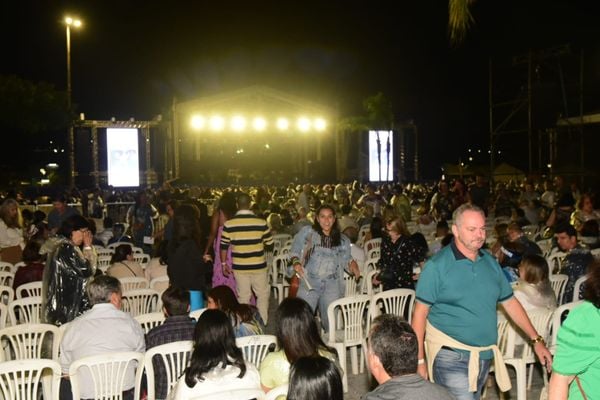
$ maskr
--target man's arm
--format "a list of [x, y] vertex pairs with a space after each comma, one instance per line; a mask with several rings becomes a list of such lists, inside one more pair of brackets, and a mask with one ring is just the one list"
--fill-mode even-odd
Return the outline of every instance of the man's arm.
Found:
[[[412, 327], [416, 334], [418, 342], [418, 360], [425, 360], [424, 342], [426, 322], [430, 307], [418, 301], [415, 303], [415, 307], [412, 319]], [[418, 366], [418, 373], [425, 379], [427, 379], [428, 372], [427, 371], [427, 365], [422, 361]]]
[[[516, 325], [526, 334], [528, 339], [535, 339], [539, 334], [533, 326], [521, 304], [514, 296], [508, 300], [502, 303], [501, 304], [505, 311]], [[534, 344], [534, 350], [541, 363], [546, 366], [547, 370], [550, 371], [552, 364], [552, 357], [542, 340]]]
[[549, 400], [567, 400], [568, 396], [569, 388], [570, 383], [574, 380], [574, 376], [568, 376], [562, 375], [555, 371], [554, 371], [551, 376], [548, 389], [549, 396]]

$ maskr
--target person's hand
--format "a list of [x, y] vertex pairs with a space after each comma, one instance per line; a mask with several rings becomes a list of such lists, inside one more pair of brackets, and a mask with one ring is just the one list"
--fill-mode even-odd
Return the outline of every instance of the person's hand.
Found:
[[427, 380], [428, 378], [427, 364], [425, 363], [423, 364], [419, 364], [417, 368], [417, 372], [423, 379]]
[[352, 260], [349, 265], [350, 270], [356, 281], [357, 281], [360, 279], [361, 275], [361, 273], [357, 263], [355, 262], [357, 261]]
[[83, 241], [84, 247], [91, 247], [93, 242], [93, 237], [91, 231], [87, 230], [83, 232]]
[[376, 275], [374, 275], [372, 279], [372, 284], [376, 286], [380, 285], [382, 281], [378, 280], [378, 274]]
[[212, 256], [208, 253], [203, 255], [203, 261], [206, 262], [212, 262], [213, 260]]
[[545, 366], [549, 374], [552, 370], [552, 362], [553, 362], [551, 354], [547, 348], [544, 342], [538, 342], [534, 344], [534, 350], [541, 364]]
[[299, 263], [295, 263], [293, 266], [294, 270], [299, 276], [299, 277], [303, 277], [304, 275], [304, 270], [303, 266]]
[[226, 263], [222, 263], [222, 268], [223, 274], [225, 277], [229, 277], [232, 271], [231, 272], [231, 267]]

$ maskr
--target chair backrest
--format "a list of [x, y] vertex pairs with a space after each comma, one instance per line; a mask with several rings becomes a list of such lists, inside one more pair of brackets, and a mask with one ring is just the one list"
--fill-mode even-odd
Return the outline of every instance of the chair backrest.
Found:
[[136, 289], [122, 293], [122, 310], [129, 313], [133, 317], [143, 314], [158, 312], [158, 305], [160, 296], [157, 291], [150, 289]]
[[133, 251], [133, 244], [128, 242], [116, 242], [114, 243], [109, 244], [106, 246], [108, 249], [112, 249], [114, 251], [116, 248], [117, 247], [124, 244], [131, 246]]
[[197, 397], [190, 398], [189, 400], [253, 400], [251, 399], [260, 400], [265, 400], [265, 393], [260, 389], [238, 389], [236, 390], [226, 390], [208, 395], [204, 395]]
[[18, 286], [16, 290], [16, 298], [18, 299], [28, 297], [42, 296], [42, 281], [34, 281], [36, 282], [31, 282], [23, 284]]
[[134, 246], [132, 246], [132, 251], [134, 255], [137, 254], [144, 254], [144, 250], [142, 248]]
[[154, 347], [146, 351], [144, 358], [144, 367], [146, 371], [147, 383], [148, 390], [147, 399], [155, 399], [155, 374], [153, 360], [158, 360], [163, 363], [166, 374], [165, 378], [170, 392], [171, 390], [188, 365], [193, 347], [193, 341], [178, 341]]
[[364, 338], [366, 329], [366, 313], [370, 300], [370, 296], [366, 295], [359, 295], [354, 297], [342, 298], [331, 303], [328, 307], [328, 318], [330, 322], [329, 337], [329, 343], [336, 343], [336, 329], [334, 329], [336, 310], [337, 309], [341, 312], [343, 327], [343, 339], [344, 343], [359, 342]]
[[539, 225], [526, 225], [522, 227], [522, 232], [526, 235], [529, 240], [533, 240], [540, 229]]
[[[94, 399], [110, 399], [121, 400], [127, 374], [133, 369], [135, 376], [135, 382], [140, 382], [143, 368], [144, 353], [134, 352], [120, 352], [118, 353], [107, 353], [80, 359], [73, 362], [69, 369], [69, 373], [71, 384], [73, 399], [80, 399], [81, 381], [89, 382], [92, 381], [95, 394]], [[139, 388], [136, 383], [134, 398], [139, 399]]]
[[382, 314], [392, 314], [400, 316], [410, 323], [412, 319], [412, 314], [416, 295], [413, 289], [398, 288], [381, 292], [373, 295], [370, 305], [369, 314], [369, 321]]
[[583, 284], [587, 279], [587, 275], [583, 275], [575, 281], [573, 291], [573, 297], [571, 301], [575, 302], [580, 300], [580, 295], [581, 287]]
[[282, 248], [285, 244], [287, 241], [292, 239], [292, 236], [289, 234], [281, 233], [283, 234], [277, 234], [273, 235], [273, 238], [274, 242], [279, 242], [280, 244], [280, 248]]
[[16, 271], [16, 270], [15, 266], [11, 263], [4, 261], [0, 261], [0, 271], [9, 272], [14, 274]]
[[583, 303], [583, 301], [576, 301], [574, 302], [566, 303], [555, 309], [551, 319], [550, 328], [550, 339], [548, 343], [548, 347], [552, 354], [554, 354], [556, 348], [557, 338], [558, 332], [561, 325], [569, 311]]
[[162, 294], [169, 286], [170, 282], [168, 275], [163, 275], [165, 276], [160, 276], [152, 279], [149, 285], [150, 289], [156, 290], [158, 292]]
[[288, 391], [288, 383], [281, 385], [274, 388], [269, 391], [265, 396], [265, 400], [277, 400], [278, 397], [281, 396], [285, 397], [287, 395]]
[[366, 252], [370, 251], [372, 249], [379, 249], [381, 246], [382, 239], [380, 238], [373, 238], [375, 239], [371, 239], [365, 242], [363, 248]]
[[99, 257], [103, 257], [101, 256], [108, 257], [112, 257], [113, 252], [114, 254], [114, 249], [96, 247], [96, 252]]
[[0, 302], [0, 329], [2, 329], [7, 326], [7, 322], [9, 319], [9, 312], [8, 307], [4, 303]]
[[156, 312], [138, 315], [134, 317], [140, 324], [146, 335], [153, 328], [162, 324], [166, 318], [164, 315], [164, 313], [159, 311], [160, 312]]
[[550, 276], [550, 282], [553, 290], [556, 296], [558, 304], [561, 304], [563, 299], [565, 289], [569, 276], [562, 274], [558, 274]]
[[206, 308], [202, 308], [197, 310], [192, 311], [189, 313], [190, 317], [198, 321], [199, 318], [202, 313], [208, 309]]
[[269, 273], [269, 278], [272, 286], [278, 283], [282, 283], [285, 279], [284, 278], [286, 271], [288, 260], [288, 254], [279, 254], [281, 255], [274, 256], [270, 264]]
[[144, 269], [150, 260], [150, 256], [148, 254], [140, 253], [136, 253], [133, 255], [134, 261], [135, 261], [139, 263]]
[[370, 224], [366, 224], [364, 225], [363, 225], [359, 228], [358, 237], [356, 244], [361, 247], [364, 245], [365, 238], [366, 234], [370, 231]]
[[346, 273], [344, 273], [345, 292], [344, 296], [347, 297], [356, 296], [354, 295], [360, 294], [362, 287], [362, 277], [357, 281], [354, 276]]
[[367, 252], [367, 259], [377, 259], [377, 261], [380, 257], [380, 248], [373, 248]]
[[[505, 359], [512, 358], [521, 358], [528, 363], [534, 362], [535, 358], [532, 345], [527, 344], [522, 347], [522, 353], [518, 355], [515, 348], [517, 335], [520, 335], [519, 331], [512, 325], [511, 321], [505, 319], [498, 322], [498, 346]], [[532, 324], [538, 333], [547, 340], [549, 331], [550, 321], [554, 311], [544, 310], [535, 310], [528, 312], [528, 316]]]
[[101, 270], [105, 274], [108, 268], [109, 268], [111, 264], [111, 260], [112, 256], [108, 255], [99, 255], [97, 261], [97, 268]]
[[546, 258], [548, 263], [549, 269], [549, 276], [559, 273], [564, 259], [566, 257], [566, 253], [559, 251], [558, 251], [551, 254]]
[[29, 359], [23, 360], [9, 361], [0, 363], [0, 398], [7, 399], [16, 399], [23, 400], [40, 398], [41, 391], [44, 390], [44, 398], [49, 399], [58, 399], [61, 375], [61, 368], [59, 363], [55, 361], [46, 359]]
[[126, 277], [122, 278], [119, 278], [122, 288], [123, 293], [138, 289], [145, 289], [149, 288], [149, 284], [148, 280], [144, 277]]
[[8, 344], [0, 354], [6, 360], [35, 359], [47, 358], [51, 359], [58, 360], [59, 343], [60, 339], [59, 328], [54, 325], [48, 324], [22, 324], [2, 329], [0, 331], [0, 342]]
[[14, 278], [14, 273], [6, 271], [0, 271], [0, 285], [8, 286], [12, 287], [13, 282]]
[[363, 292], [367, 292], [365, 293], [369, 296], [371, 296], [376, 293], [381, 292], [382, 288], [382, 285], [374, 286], [372, 282], [373, 281], [373, 277], [378, 274], [378, 271], [374, 270], [372, 270], [367, 272], [366, 277], [363, 278]]
[[542, 252], [545, 257], [549, 255], [552, 249], [552, 238], [548, 238], [550, 239], [545, 239], [537, 241], [536, 240], [536, 244], [541, 248]]
[[236, 344], [243, 352], [245, 361], [250, 362], [253, 364], [259, 369], [262, 362], [267, 355], [271, 351], [276, 347], [277, 343], [276, 337], [272, 335], [252, 335], [250, 336], [236, 338]]
[[9, 315], [12, 326], [25, 323], [40, 323], [41, 319], [41, 311], [42, 299], [41, 295], [36, 297], [29, 297], [15, 300], [9, 304]]
[[14, 300], [15, 296], [13, 288], [10, 286], [0, 285], [0, 302], [6, 305], [7, 305]]
[[596, 260], [600, 259], [600, 248], [595, 248], [597, 249], [592, 249], [590, 252], [592, 255]]

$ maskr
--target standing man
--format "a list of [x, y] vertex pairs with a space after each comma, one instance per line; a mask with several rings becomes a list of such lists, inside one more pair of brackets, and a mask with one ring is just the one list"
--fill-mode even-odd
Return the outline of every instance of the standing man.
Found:
[[[515, 297], [497, 261], [487, 252], [480, 250], [485, 241], [485, 217], [481, 208], [466, 203], [454, 211], [453, 242], [441, 250], [427, 262], [417, 285], [416, 302], [412, 325], [419, 342], [419, 373], [424, 377], [430, 376], [437, 383], [445, 387], [458, 399], [478, 400], [489, 371], [491, 360], [495, 357], [496, 378], [502, 391], [510, 390], [510, 381], [497, 346], [497, 303], [500, 303], [510, 318], [518, 325], [528, 338], [542, 364], [550, 369], [552, 359], [542, 337], [538, 335], [522, 306]], [[427, 355], [427, 366], [424, 362]]]
[[268, 307], [270, 290], [268, 283], [268, 270], [265, 258], [265, 250], [270, 251], [273, 247], [273, 239], [266, 221], [258, 217], [250, 211], [251, 199], [249, 195], [242, 193], [238, 195], [237, 202], [238, 211], [234, 217], [225, 222], [223, 229], [220, 246], [223, 274], [228, 277], [232, 269], [226, 264], [228, 247], [232, 245], [232, 263], [233, 271], [237, 285], [238, 295], [240, 303], [249, 303], [252, 292], [257, 296], [257, 307], [263, 320], [266, 325], [268, 318]]

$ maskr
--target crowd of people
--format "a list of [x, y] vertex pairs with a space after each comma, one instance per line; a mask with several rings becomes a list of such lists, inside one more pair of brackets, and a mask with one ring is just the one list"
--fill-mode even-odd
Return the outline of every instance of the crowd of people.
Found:
[[[226, 387], [269, 390], [288, 383], [290, 399], [342, 398], [340, 373], [335, 350], [323, 341], [321, 333], [331, 330], [327, 309], [332, 302], [344, 297], [345, 279], [365, 280], [369, 250], [380, 249], [370, 283], [384, 291], [402, 288], [417, 290], [412, 327], [400, 318], [385, 315], [372, 322], [367, 362], [379, 386], [364, 399], [388, 398], [391, 394], [432, 398], [478, 398], [495, 354], [497, 305], [521, 328], [548, 370], [553, 359], [526, 314], [535, 309], [554, 310], [558, 304], [548, 276], [559, 272], [568, 276], [562, 304], [582, 298], [593, 304], [588, 313], [598, 309], [598, 280], [593, 280], [594, 260], [591, 251], [600, 247], [599, 214], [594, 208], [595, 193], [583, 193], [560, 177], [544, 182], [498, 183], [493, 189], [479, 176], [469, 183], [459, 179], [428, 184], [353, 184], [206, 188], [169, 186], [136, 192], [96, 191], [54, 196], [51, 212], [33, 211], [20, 193], [7, 194], [0, 207], [0, 258], [18, 266], [13, 282], [14, 288], [29, 282], [43, 282], [43, 322], [67, 326], [61, 347], [61, 364], [65, 372], [75, 359], [105, 351], [142, 351], [176, 340], [194, 340], [194, 348], [189, 366], [170, 395], [160, 366], [156, 365], [156, 398], [186, 398], [213, 393]], [[158, 278], [169, 277], [162, 298], [166, 322], [144, 335], [136, 321], [120, 310], [122, 291], [119, 279], [130, 277]], [[274, 321], [269, 321], [269, 257], [282, 233], [292, 237], [284, 280], [296, 277], [299, 283], [296, 297], [285, 299], [276, 310]], [[265, 333], [268, 325], [277, 334], [277, 350], [269, 354], [258, 369], [245, 362], [234, 338]], [[574, 376], [584, 374], [571, 368], [571, 352], [557, 352], [560, 368], [552, 384], [564, 391]], [[108, 268], [101, 272], [96, 248], [116, 243]], [[133, 259], [132, 245], [152, 257], [145, 268]], [[100, 335], [100, 325], [108, 322], [123, 329], [119, 335]], [[548, 249], [555, 246], [563, 253], [557, 266], [547, 264]], [[126, 213], [112, 214], [108, 203], [127, 204]], [[575, 294], [575, 281], [588, 274], [593, 277]], [[501, 388], [506, 388], [502, 367], [496, 364], [496, 377]], [[127, 379], [124, 397], [133, 398], [133, 379]], [[196, 323], [188, 313], [207, 307]], [[582, 376], [584, 388], [595, 394], [589, 377]], [[563, 333], [558, 341], [572, 346], [573, 338]], [[478, 353], [476, 369], [469, 359]], [[63, 395], [68, 392], [68, 382], [63, 382]], [[590, 355], [592, 370], [599, 368]]]

